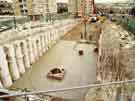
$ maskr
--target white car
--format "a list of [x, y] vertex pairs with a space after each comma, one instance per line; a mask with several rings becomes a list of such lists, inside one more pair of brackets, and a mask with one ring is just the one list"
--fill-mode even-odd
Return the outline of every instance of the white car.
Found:
[[89, 22], [96, 22], [98, 20], [96, 16], [93, 16], [89, 18]]

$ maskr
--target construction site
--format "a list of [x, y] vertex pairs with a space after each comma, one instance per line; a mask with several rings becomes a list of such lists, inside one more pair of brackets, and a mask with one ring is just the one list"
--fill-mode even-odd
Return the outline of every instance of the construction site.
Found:
[[[0, 0], [0, 23], [0, 101], [135, 101], [135, 16], [135, 1], [131, 0], [119, 0], [116, 2], [106, 2], [95, 0], [32, 0], [18, 0], [8, 3]], [[13, 9], [9, 8], [13, 5]]]

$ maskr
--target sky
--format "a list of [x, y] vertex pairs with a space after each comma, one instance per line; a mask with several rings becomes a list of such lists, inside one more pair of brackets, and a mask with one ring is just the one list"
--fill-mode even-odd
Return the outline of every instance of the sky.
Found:
[[100, 3], [109, 2], [120, 2], [121, 1], [122, 2], [127, 1], [129, 0], [95, 0], [95, 1]]
[[[95, 1], [100, 3], [111, 2], [115, 2], [124, 1], [128, 1], [126, 0], [95, 0]], [[57, 0], [57, 2], [64, 2], [65, 3], [66, 2], [67, 4], [68, 0]]]
[[68, 3], [68, 0], [56, 0], [56, 2], [59, 2]]
[[[113, 2], [126, 1], [128, 0], [94, 0], [99, 3], [100, 3]], [[68, 3], [68, 0], [56, 0], [56, 2], [61, 2]], [[13, 0], [6, 0], [10, 2]]]
[[[5, 0], [5, 1], [12, 2], [12, 0]], [[4, 1], [3, 0], [0, 0], [0, 1]]]

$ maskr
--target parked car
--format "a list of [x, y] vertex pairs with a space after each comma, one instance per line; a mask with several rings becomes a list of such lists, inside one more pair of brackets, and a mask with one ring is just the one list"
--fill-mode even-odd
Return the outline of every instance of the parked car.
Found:
[[88, 21], [91, 22], [97, 22], [98, 20], [99, 19], [95, 16], [91, 16], [93, 17], [90, 17]]

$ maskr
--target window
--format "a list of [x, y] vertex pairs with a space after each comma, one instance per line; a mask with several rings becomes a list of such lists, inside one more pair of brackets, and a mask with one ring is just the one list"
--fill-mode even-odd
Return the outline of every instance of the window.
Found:
[[23, 8], [23, 5], [20, 5], [21, 8]]
[[25, 10], [21, 10], [22, 14], [24, 11]]
[[28, 10], [25, 10], [25, 12], [28, 12]]

